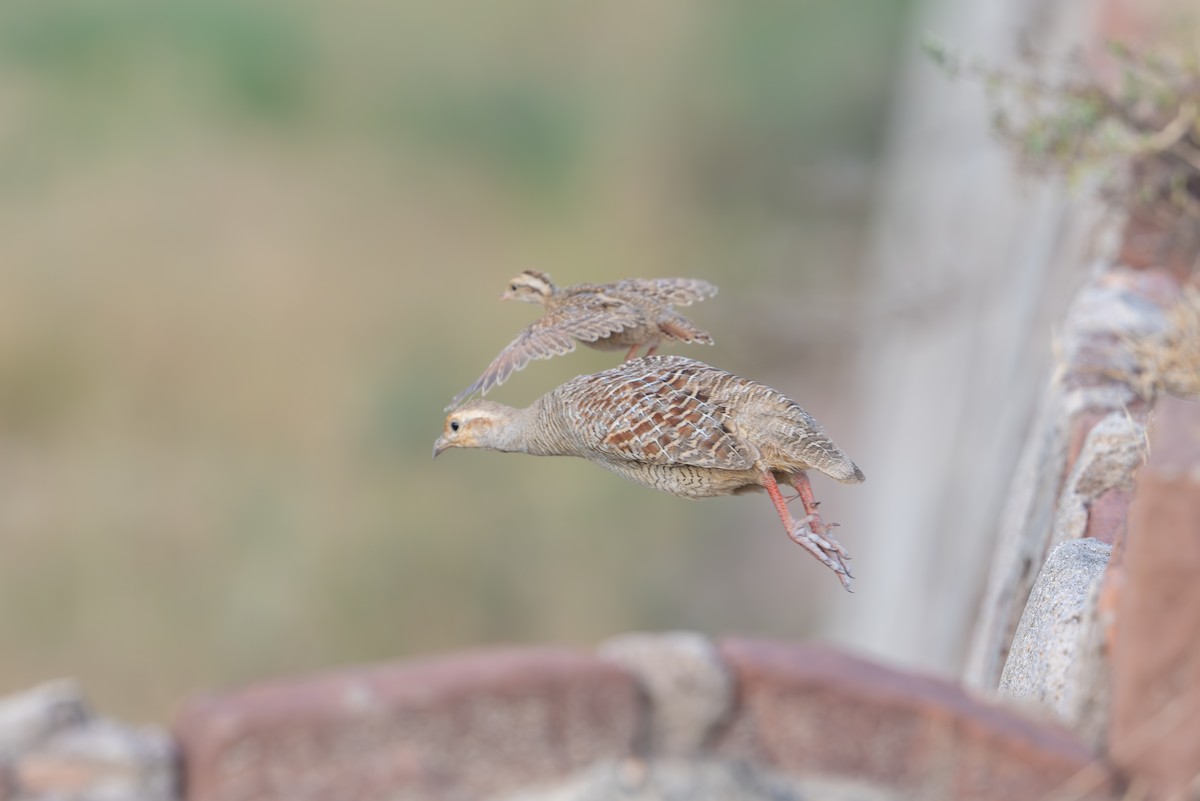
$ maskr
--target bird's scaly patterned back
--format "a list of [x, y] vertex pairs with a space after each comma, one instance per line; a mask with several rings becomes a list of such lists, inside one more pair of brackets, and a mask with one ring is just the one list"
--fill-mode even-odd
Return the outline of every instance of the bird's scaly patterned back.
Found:
[[605, 372], [577, 377], [542, 398], [540, 418], [545, 422], [547, 436], [573, 440], [572, 445], [598, 458], [652, 464], [684, 464], [699, 467], [734, 470], [748, 470], [765, 455], [769, 463], [787, 464], [797, 469], [815, 468], [843, 480], [851, 480], [857, 469], [801, 407], [774, 389], [682, 356], [655, 356], [632, 360]]

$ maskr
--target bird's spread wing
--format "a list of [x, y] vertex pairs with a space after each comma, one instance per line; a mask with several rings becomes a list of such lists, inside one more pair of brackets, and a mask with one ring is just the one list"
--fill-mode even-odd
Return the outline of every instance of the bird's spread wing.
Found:
[[668, 305], [685, 306], [715, 296], [718, 290], [715, 285], [698, 279], [678, 278], [663, 278], [661, 279], [625, 279], [610, 285], [615, 291], [632, 293], [648, 297]]
[[501, 351], [480, 377], [451, 401], [447, 411], [476, 392], [483, 394], [506, 381], [511, 374], [522, 369], [535, 359], [547, 359], [574, 351], [577, 341], [593, 342], [641, 323], [641, 312], [635, 307], [618, 299], [590, 294], [546, 314], [525, 329]]
[[600, 451], [622, 459], [651, 464], [673, 464], [709, 468], [737, 470], [751, 468], [760, 454], [753, 445], [737, 436], [726, 427], [728, 411], [722, 404], [711, 399], [713, 370], [702, 363], [680, 357], [631, 360], [619, 368], [591, 376], [580, 376], [569, 400], [583, 421], [590, 444]]

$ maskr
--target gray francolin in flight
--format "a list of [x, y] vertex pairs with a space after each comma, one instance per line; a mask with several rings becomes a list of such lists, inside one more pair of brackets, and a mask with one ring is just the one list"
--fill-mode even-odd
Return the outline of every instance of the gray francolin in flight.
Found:
[[[433, 449], [434, 456], [453, 446], [548, 456], [583, 457], [634, 482], [678, 496], [696, 498], [766, 490], [789, 536], [834, 572], [847, 590], [853, 576], [844, 561], [850, 556], [829, 534], [832, 525], [822, 522], [806, 471], [815, 470], [846, 484], [864, 481], [863, 473], [803, 408], [776, 390], [686, 357], [659, 355], [629, 360], [614, 369], [571, 379], [522, 410], [479, 398], [451, 412]], [[788, 484], [795, 488], [806, 512], [802, 519], [793, 518], [778, 485]]]
[[629, 279], [607, 284], [582, 284], [564, 288], [556, 287], [546, 273], [527, 269], [512, 280], [501, 298], [540, 304], [545, 308], [544, 315], [527, 327], [501, 351], [478, 379], [454, 398], [447, 411], [477, 391], [483, 395], [535, 359], [546, 359], [574, 351], [577, 342], [598, 350], [625, 351], [627, 361], [643, 346], [651, 356], [664, 340], [712, 345], [713, 339], [708, 333], [674, 310], [673, 306], [686, 306], [716, 295], [717, 287], [703, 280], [680, 278], [650, 279]]

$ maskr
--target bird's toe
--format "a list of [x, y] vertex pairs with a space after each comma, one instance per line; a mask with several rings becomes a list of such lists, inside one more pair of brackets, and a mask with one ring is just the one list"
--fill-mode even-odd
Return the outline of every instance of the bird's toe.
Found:
[[[802, 519], [796, 520], [790, 533], [791, 539], [808, 551], [823, 564], [835, 573], [846, 590], [851, 591], [850, 581], [855, 577], [844, 561], [850, 559], [850, 555], [840, 543], [826, 536], [828, 527], [819, 524], [815, 515], [809, 515]], [[823, 530], [819, 532], [818, 527]]]

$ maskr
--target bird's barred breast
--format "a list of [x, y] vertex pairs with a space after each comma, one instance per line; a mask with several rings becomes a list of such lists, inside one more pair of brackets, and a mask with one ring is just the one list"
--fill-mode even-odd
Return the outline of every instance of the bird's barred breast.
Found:
[[607, 460], [598, 463], [602, 466], [632, 482], [679, 497], [692, 498], [713, 497], [732, 494], [744, 487], [757, 484], [754, 470], [723, 470], [676, 464], [648, 464]]

